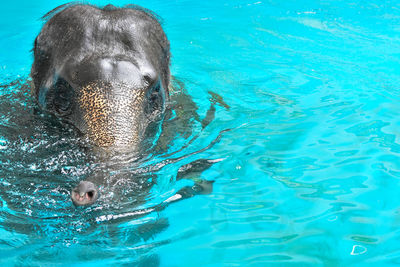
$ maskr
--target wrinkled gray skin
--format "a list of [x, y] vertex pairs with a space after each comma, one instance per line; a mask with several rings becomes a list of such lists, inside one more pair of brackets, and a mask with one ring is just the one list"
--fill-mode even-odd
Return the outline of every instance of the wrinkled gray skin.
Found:
[[[103, 8], [86, 5], [71, 5], [67, 4], [54, 9], [44, 16], [46, 22], [34, 43], [34, 61], [31, 71], [32, 83], [32, 92], [41, 107], [70, 122], [86, 135], [94, 147], [107, 151], [134, 151], [143, 138], [147, 125], [161, 116], [165, 108], [165, 101], [169, 96], [168, 89], [170, 76], [169, 65], [170, 54], [168, 40], [157, 19], [150, 11], [134, 6], [119, 8], [109, 5]], [[97, 186], [90, 181], [84, 181], [71, 191], [71, 197], [75, 205], [88, 205], [94, 203], [99, 195]]]

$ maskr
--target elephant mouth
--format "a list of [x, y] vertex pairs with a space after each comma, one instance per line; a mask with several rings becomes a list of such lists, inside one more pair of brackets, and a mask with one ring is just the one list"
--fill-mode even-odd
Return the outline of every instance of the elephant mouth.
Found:
[[128, 147], [137, 146], [140, 141], [144, 131], [144, 114], [143, 107], [145, 90], [133, 89], [127, 85], [123, 84], [114, 84], [103, 82], [94, 82], [82, 88], [79, 98], [79, 105], [83, 114], [83, 120], [86, 126], [88, 139], [96, 146], [101, 148], [118, 147]]

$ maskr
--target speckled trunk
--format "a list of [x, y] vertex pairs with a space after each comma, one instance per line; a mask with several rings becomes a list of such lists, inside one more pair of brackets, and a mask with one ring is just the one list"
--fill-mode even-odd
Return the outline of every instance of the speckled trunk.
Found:
[[135, 90], [124, 84], [113, 84], [102, 82], [97, 82], [85, 86], [81, 91], [78, 101], [83, 114], [84, 122], [86, 124], [88, 137], [97, 147], [123, 147], [125, 148], [137, 146], [141, 139], [144, 131], [146, 118], [144, 116], [144, 90]]

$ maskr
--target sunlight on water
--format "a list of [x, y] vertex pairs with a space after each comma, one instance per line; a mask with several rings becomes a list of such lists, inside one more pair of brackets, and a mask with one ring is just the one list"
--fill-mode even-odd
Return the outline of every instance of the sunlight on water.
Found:
[[[173, 109], [156, 141], [150, 140], [150, 149], [139, 155], [118, 155], [110, 162], [103, 162], [73, 127], [38, 109], [30, 95], [29, 74], [32, 58], [29, 51], [41, 26], [40, 16], [65, 1], [45, 2], [20, 1], [6, 4], [0, 23], [1, 29], [0, 60], [0, 263], [8, 265], [51, 265], [55, 263], [130, 264], [145, 266], [228, 265], [258, 266], [283, 265], [315, 266], [394, 265], [400, 262], [399, 229], [400, 128], [399, 111], [400, 94], [399, 85], [400, 26], [400, 5], [394, 1], [232, 1], [169, 1], [134, 2], [153, 10], [163, 18], [163, 26], [170, 40], [172, 57], [171, 72], [184, 86], [172, 98]], [[70, 199], [70, 189], [89, 176], [103, 181], [99, 202], [88, 208], [74, 207]], [[216, 109], [215, 117], [205, 128], [201, 124], [213, 104]], [[129, 1], [115, 1], [116, 6]], [[93, 1], [102, 5], [107, 1]]]

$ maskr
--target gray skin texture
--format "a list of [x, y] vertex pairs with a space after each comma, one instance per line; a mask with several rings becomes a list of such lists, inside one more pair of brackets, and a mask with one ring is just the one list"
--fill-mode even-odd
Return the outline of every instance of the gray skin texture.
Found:
[[[168, 88], [170, 76], [169, 63], [170, 59], [169, 42], [156, 16], [150, 11], [132, 5], [120, 8], [109, 5], [102, 8], [89, 5], [66, 4], [51, 11], [43, 17], [46, 22], [34, 43], [34, 62], [31, 69], [32, 85], [32, 93], [41, 108], [55, 114], [72, 124], [87, 137], [94, 147], [106, 151], [134, 151], [143, 139], [148, 125], [154, 121], [160, 119], [165, 109], [165, 103], [169, 96]], [[97, 187], [93, 182], [84, 181], [71, 191], [71, 197], [75, 205], [89, 205], [96, 201], [99, 195]]]

